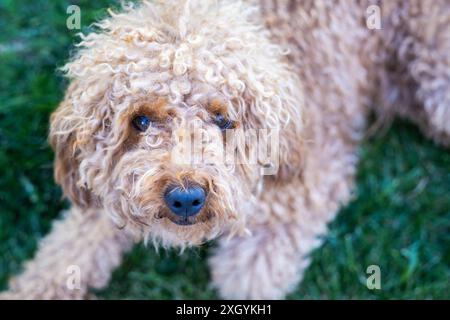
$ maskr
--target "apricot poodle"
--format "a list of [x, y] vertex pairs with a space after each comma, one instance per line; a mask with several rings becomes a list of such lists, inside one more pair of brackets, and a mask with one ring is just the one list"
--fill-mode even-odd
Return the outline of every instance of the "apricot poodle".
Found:
[[[96, 24], [96, 31], [82, 37], [78, 52], [64, 68], [70, 83], [64, 99], [51, 118], [50, 142], [55, 151], [55, 178], [73, 205], [42, 241], [34, 259], [26, 264], [25, 270], [11, 281], [9, 291], [2, 294], [3, 298], [32, 299], [80, 299], [88, 297], [89, 289], [107, 286], [111, 273], [120, 263], [122, 255], [140, 240], [159, 246], [187, 248], [221, 236], [210, 260], [212, 283], [223, 298], [282, 298], [297, 286], [310, 261], [309, 254], [319, 246], [328, 224], [351, 198], [358, 159], [357, 149], [367, 129], [368, 114], [374, 111], [381, 123], [399, 115], [416, 123], [426, 135], [445, 147], [450, 143], [450, 2], [446, 0], [272, 0], [235, 1], [231, 0], [167, 0], [125, 5], [121, 13], [110, 12], [110, 16]], [[243, 160], [264, 144], [271, 156], [253, 161]], [[235, 152], [235, 161], [223, 161], [224, 148], [230, 145]], [[246, 132], [258, 133], [257, 143], [250, 143]], [[190, 150], [185, 141], [191, 139], [199, 142]], [[79, 270], [77, 282], [70, 270]]]

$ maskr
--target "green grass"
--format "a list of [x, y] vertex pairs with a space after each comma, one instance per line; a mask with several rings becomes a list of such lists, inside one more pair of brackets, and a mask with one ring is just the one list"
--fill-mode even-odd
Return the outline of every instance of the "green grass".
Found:
[[[450, 152], [436, 146], [422, 137], [413, 125], [397, 121], [388, 133], [371, 138], [361, 149], [362, 158], [358, 174], [357, 197], [331, 225], [323, 247], [314, 252], [312, 265], [306, 273], [304, 281], [289, 298], [380, 299], [450, 298]], [[50, 1], [0, 0], [0, 261], [0, 289], [5, 289], [9, 277], [19, 272], [24, 261], [34, 254], [38, 240], [49, 231], [52, 221], [67, 204], [61, 201], [61, 190], [52, 182], [52, 153], [46, 141], [49, 115], [61, 99], [67, 82], [55, 71], [68, 57], [76, 38], [76, 31], [67, 30], [65, 25], [67, 1]], [[109, 287], [97, 294], [102, 298], [183, 299], [216, 298], [217, 294], [208, 285], [209, 274], [205, 261], [209, 247], [190, 251], [180, 256], [172, 251], [155, 252], [140, 245], [125, 257], [124, 263], [115, 273]], [[91, 23], [105, 15], [105, 8], [116, 3], [111, 1], [84, 1], [69, 2], [81, 6], [83, 31]], [[382, 275], [382, 290], [371, 291], [366, 288], [366, 267], [372, 264], [380, 265]]]

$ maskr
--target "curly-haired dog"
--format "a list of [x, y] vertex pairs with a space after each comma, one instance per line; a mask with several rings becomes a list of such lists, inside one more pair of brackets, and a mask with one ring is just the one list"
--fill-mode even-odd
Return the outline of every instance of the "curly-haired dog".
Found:
[[[64, 100], [51, 118], [50, 142], [56, 152], [55, 177], [73, 206], [42, 242], [34, 260], [28, 263], [23, 273], [11, 281], [6, 297], [25, 298], [84, 298], [90, 288], [100, 288], [106, 285], [113, 269], [119, 265], [122, 255], [137, 241], [151, 241], [157, 245], [188, 247], [223, 235], [210, 261], [213, 284], [224, 298], [281, 298], [298, 284], [309, 261], [308, 254], [316, 247], [339, 208], [350, 200], [358, 158], [356, 149], [366, 129], [366, 117], [372, 105], [383, 120], [399, 114], [416, 122], [428, 136], [443, 145], [450, 145], [450, 4], [448, 0], [361, 0], [235, 1], [149, 1], [127, 8], [98, 23], [99, 32], [83, 36], [78, 53], [64, 68], [71, 82]], [[263, 175], [259, 165], [246, 163], [226, 164], [218, 158], [224, 147], [225, 129], [264, 129], [279, 130], [279, 164], [276, 175]], [[179, 161], [186, 152], [173, 152], [183, 144], [172, 137], [188, 138], [197, 133], [190, 129], [192, 123], [201, 123], [203, 157], [201, 161]], [[367, 27], [368, 10], [373, 4], [381, 8], [381, 30]], [[67, 284], [70, 265], [80, 269], [81, 284], [78, 289]], [[234, 141], [238, 154], [253, 148], [245, 140]]]

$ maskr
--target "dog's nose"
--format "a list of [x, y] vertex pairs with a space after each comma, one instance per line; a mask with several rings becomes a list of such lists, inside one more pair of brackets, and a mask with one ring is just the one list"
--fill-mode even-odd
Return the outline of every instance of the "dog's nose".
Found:
[[192, 216], [198, 213], [204, 205], [206, 196], [205, 190], [199, 186], [192, 186], [187, 188], [175, 187], [169, 187], [166, 191], [164, 195], [164, 199], [169, 209], [175, 214], [179, 216], [186, 217]]

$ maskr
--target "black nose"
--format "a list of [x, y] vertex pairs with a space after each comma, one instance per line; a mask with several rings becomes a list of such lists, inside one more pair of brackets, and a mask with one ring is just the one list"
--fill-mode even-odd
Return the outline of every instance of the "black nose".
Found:
[[200, 211], [204, 204], [205, 200], [205, 190], [199, 186], [192, 186], [186, 189], [179, 187], [169, 187], [166, 191], [164, 195], [164, 199], [169, 209], [175, 214], [183, 217], [187, 217], [192, 216], [196, 214]]

